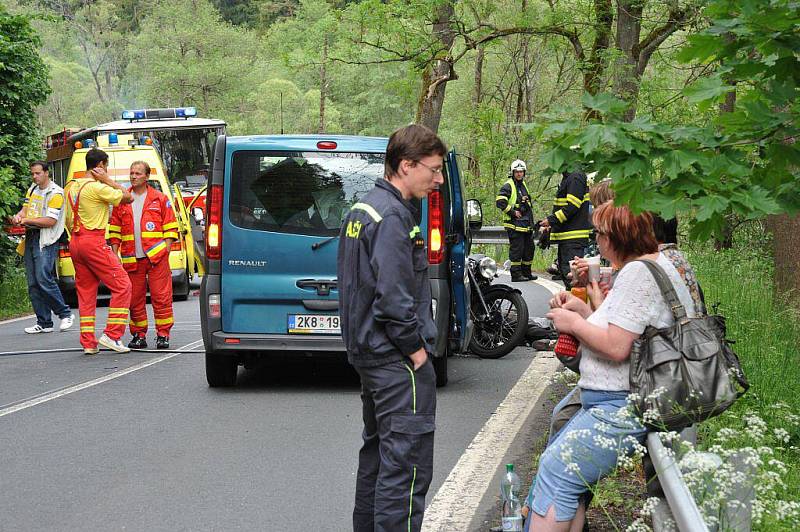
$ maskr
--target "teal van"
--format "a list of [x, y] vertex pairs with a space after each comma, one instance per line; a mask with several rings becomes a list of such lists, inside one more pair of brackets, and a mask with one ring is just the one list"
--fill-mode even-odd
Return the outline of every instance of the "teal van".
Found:
[[[207, 382], [213, 387], [235, 385], [239, 365], [250, 366], [263, 357], [345, 355], [338, 314], [336, 243], [345, 214], [383, 177], [387, 138], [312, 135], [236, 136], [220, 135], [216, 141], [207, 197], [205, 273], [200, 292], [202, 335], [205, 348]], [[472, 327], [469, 316], [470, 288], [465, 267], [470, 241], [469, 210], [473, 228], [480, 226], [482, 213], [478, 201], [466, 202], [454, 151], [446, 156], [444, 186], [419, 203], [419, 225], [427, 241], [434, 316], [439, 334], [433, 360], [439, 386], [447, 383], [447, 356], [467, 349]]]

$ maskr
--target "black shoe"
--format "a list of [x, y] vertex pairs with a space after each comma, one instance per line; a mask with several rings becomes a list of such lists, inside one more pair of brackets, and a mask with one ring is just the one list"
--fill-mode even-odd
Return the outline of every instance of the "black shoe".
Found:
[[156, 348], [159, 349], [169, 349], [169, 338], [165, 336], [157, 336], [156, 343]]
[[131, 349], [147, 349], [147, 344], [146, 340], [145, 335], [137, 333], [133, 337], [131, 341], [129, 342], [128, 347]]
[[556, 281], [563, 280], [562, 276], [560, 274], [554, 274], [551, 276], [551, 280]]
[[514, 282], [524, 282], [529, 280], [528, 278], [521, 274], [512, 274], [512, 278], [511, 281]]
[[529, 281], [534, 281], [538, 279], [538, 276], [534, 274], [530, 274], [527, 276]]

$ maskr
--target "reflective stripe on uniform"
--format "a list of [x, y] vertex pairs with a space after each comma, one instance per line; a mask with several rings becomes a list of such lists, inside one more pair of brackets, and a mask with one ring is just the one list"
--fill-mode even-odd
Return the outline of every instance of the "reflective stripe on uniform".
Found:
[[416, 478], [417, 468], [416, 464], [413, 468], [413, 472], [411, 485], [409, 499], [409, 509], [407, 531], [411, 532], [412, 522], [413, 503], [414, 487]]
[[172, 222], [164, 224], [163, 223], [162, 229], [166, 231], [166, 230], [171, 229], [177, 229], [178, 227], [178, 223], [176, 222]]
[[163, 325], [170, 324], [174, 323], [174, 318], [172, 317], [169, 317], [165, 318], [156, 318], [155, 320], [155, 324], [158, 325]]
[[135, 238], [133, 234], [125, 234], [121, 236], [121, 241], [134, 241], [134, 237]]
[[121, 259], [122, 264], [131, 264], [136, 263], [137, 259], [135, 256], [131, 255], [132, 256], [122, 256]]
[[532, 228], [528, 227], [516, 226], [516, 225], [506, 222], [507, 223], [503, 223], [503, 227], [516, 231], [521, 232], [530, 232]]
[[521, 261], [521, 265], [528, 266], [532, 265], [532, 261]]
[[571, 194], [567, 194], [566, 199], [566, 200], [577, 208], [580, 209], [582, 202], [582, 200], [575, 196]]
[[557, 219], [562, 223], [566, 222], [567, 218], [562, 209], [560, 209], [554, 213]]
[[166, 249], [166, 244], [163, 240], [146, 250], [145, 249], [145, 254], [150, 258], [156, 257], [161, 251]]
[[168, 239], [178, 240], [178, 234], [174, 232], [166, 232], [163, 234], [163, 238]]
[[578, 230], [566, 232], [556, 233], [551, 233], [550, 238], [551, 241], [555, 241], [564, 240], [589, 238], [591, 230], [587, 229], [585, 230]]
[[375, 222], [379, 222], [383, 219], [376, 210], [372, 206], [365, 203], [358, 202], [354, 204], [351, 208], [351, 210], [360, 210], [366, 212]]
[[510, 265], [513, 266], [519, 266], [523, 263], [520, 261], [510, 261]]
[[146, 232], [141, 232], [141, 238], [163, 238], [163, 232], [161, 231], [148, 231], [150, 232], [144, 231]]
[[137, 327], [146, 327], [148, 324], [147, 319], [138, 321], [131, 319], [130, 324]]
[[109, 231], [118, 233], [121, 231], [121, 227], [117, 225], [109, 224], [108, 227]]
[[421, 231], [419, 227], [418, 226], [414, 226], [414, 228], [410, 231], [409, 235], [410, 239], [414, 239], [415, 237], [421, 233]]
[[507, 197], [502, 195], [498, 195], [497, 197], [496, 195], [496, 201], [504, 200], [507, 201], [507, 205], [503, 210], [502, 208], [502, 212], [507, 213], [512, 209], [512, 205], [510, 201], [510, 198]]

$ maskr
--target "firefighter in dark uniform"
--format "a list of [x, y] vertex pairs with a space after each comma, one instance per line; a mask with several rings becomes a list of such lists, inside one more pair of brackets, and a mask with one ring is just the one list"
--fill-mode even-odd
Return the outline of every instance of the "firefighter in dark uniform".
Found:
[[503, 225], [507, 231], [509, 239], [509, 259], [511, 263], [512, 282], [518, 282], [538, 279], [532, 273], [531, 268], [534, 252], [533, 229], [533, 215], [531, 207], [531, 201], [524, 180], [526, 172], [526, 164], [521, 160], [515, 160], [511, 165], [511, 174], [500, 190], [496, 198], [496, 205], [503, 213]]
[[570, 271], [570, 261], [577, 257], [584, 257], [592, 227], [590, 213], [590, 204], [586, 174], [582, 170], [573, 172], [564, 172], [562, 180], [558, 188], [552, 214], [540, 222], [541, 229], [549, 232], [550, 242], [558, 245], [558, 257], [557, 262], [560, 273], [567, 289], [571, 289], [571, 283], [567, 275]]
[[338, 251], [338, 284], [342, 334], [349, 361], [360, 375], [362, 388], [363, 444], [360, 451], [353, 519], [353, 531], [418, 531], [421, 527], [426, 496], [433, 473], [433, 444], [436, 398], [436, 377], [429, 355], [433, 350], [436, 334], [428, 272], [427, 248], [417, 223], [419, 212], [411, 201], [423, 199], [443, 182], [443, 158], [447, 150], [441, 140], [427, 127], [411, 124], [391, 134], [386, 152], [385, 175], [363, 199], [353, 205], [342, 226]]

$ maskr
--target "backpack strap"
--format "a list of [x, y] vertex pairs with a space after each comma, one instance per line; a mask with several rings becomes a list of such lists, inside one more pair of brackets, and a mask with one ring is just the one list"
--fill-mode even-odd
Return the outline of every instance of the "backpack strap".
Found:
[[680, 301], [674, 288], [666, 273], [660, 265], [653, 261], [648, 259], [641, 259], [637, 261], [644, 263], [653, 276], [668, 304], [670, 308], [676, 323], [687, 316], [684, 306]]

